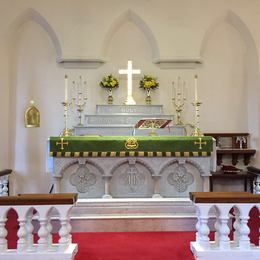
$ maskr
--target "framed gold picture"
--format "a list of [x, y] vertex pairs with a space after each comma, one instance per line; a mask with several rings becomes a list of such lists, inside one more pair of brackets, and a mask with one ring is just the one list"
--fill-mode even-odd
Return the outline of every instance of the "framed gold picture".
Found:
[[36, 127], [40, 127], [40, 114], [39, 110], [35, 107], [34, 102], [35, 101], [30, 101], [30, 105], [26, 110], [24, 116], [25, 123], [25, 127], [29, 128]]

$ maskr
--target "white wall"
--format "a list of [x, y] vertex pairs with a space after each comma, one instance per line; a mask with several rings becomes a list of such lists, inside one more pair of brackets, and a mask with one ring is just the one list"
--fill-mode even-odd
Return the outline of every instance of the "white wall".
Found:
[[[0, 33], [0, 85], [1, 91], [0, 100], [3, 109], [0, 110], [0, 140], [2, 148], [0, 152], [0, 162], [1, 168], [11, 167], [15, 172], [11, 185], [14, 193], [27, 192], [48, 192], [50, 188], [50, 177], [45, 171], [45, 145], [47, 137], [59, 134], [63, 127], [63, 118], [61, 102], [64, 96], [64, 75], [68, 73], [70, 81], [80, 75], [87, 80], [88, 95], [87, 113], [94, 113], [95, 105], [105, 103], [107, 94], [99, 86], [99, 82], [105, 74], [112, 73], [118, 76], [120, 83], [120, 88], [114, 91], [114, 104], [122, 104], [126, 96], [126, 79], [117, 73], [118, 69], [125, 68], [128, 59], [132, 59], [134, 67], [158, 77], [161, 87], [152, 93], [153, 104], [163, 104], [165, 113], [175, 113], [171, 101], [172, 83], [180, 76], [186, 81], [187, 101], [184, 113], [184, 122], [193, 122], [194, 109], [191, 104], [194, 97], [194, 75], [199, 74], [199, 96], [203, 104], [201, 110], [201, 127], [204, 132], [250, 132], [253, 141], [252, 145], [258, 149], [259, 137], [259, 121], [258, 117], [259, 101], [259, 78], [258, 57], [260, 42], [260, 32], [257, 25], [260, 21], [257, 11], [260, 7], [259, 1], [232, 0], [206, 1], [145, 0], [123, 1], [81, 0], [73, 1], [58, 0], [26, 1], [12, 0], [1, 0]], [[31, 99], [34, 99], [41, 113], [41, 128], [25, 129], [23, 122], [24, 112]], [[64, 58], [79, 59], [101, 59], [107, 61], [99, 68], [65, 68], [55, 60]], [[173, 68], [163, 69], [153, 62], [160, 60], [170, 60], [177, 59], [203, 60], [203, 64], [192, 68]], [[138, 104], [144, 104], [145, 95], [138, 87], [140, 76], [135, 76], [134, 81], [134, 97]], [[257, 155], [254, 163], [258, 167], [260, 160]]]

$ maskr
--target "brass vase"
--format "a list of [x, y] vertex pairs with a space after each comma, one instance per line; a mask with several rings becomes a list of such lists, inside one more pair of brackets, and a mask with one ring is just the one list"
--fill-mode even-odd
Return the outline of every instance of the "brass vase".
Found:
[[113, 99], [112, 90], [113, 89], [109, 88], [108, 93], [108, 104], [111, 105], [113, 104]]
[[147, 105], [150, 105], [151, 103], [151, 91], [152, 90], [148, 89], [146, 91], [146, 96], [145, 101]]

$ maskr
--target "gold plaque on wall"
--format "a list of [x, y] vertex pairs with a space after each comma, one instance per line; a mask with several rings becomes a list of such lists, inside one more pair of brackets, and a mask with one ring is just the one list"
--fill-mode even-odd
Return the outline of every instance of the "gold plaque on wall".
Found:
[[38, 109], [34, 106], [34, 101], [30, 101], [30, 106], [26, 109], [24, 117], [25, 123], [25, 127], [31, 128], [34, 127], [39, 127], [40, 125], [40, 113]]

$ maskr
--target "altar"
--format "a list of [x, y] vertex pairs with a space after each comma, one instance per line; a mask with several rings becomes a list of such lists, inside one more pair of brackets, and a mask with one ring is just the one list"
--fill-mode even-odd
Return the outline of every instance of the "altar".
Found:
[[[214, 139], [209, 136], [205, 137], [200, 133], [199, 124], [199, 113], [197, 95], [195, 104], [196, 108], [194, 129], [193, 130], [195, 136], [187, 136], [186, 128], [181, 119], [181, 108], [185, 99], [183, 83], [174, 87], [176, 95], [173, 99], [177, 118], [172, 114], [165, 114], [162, 105], [143, 104], [136, 104], [132, 95], [131, 65], [129, 70], [121, 71], [128, 76], [127, 97], [123, 105], [97, 105], [94, 113], [83, 114], [82, 106], [84, 98], [82, 91], [78, 92], [78, 120], [78, 124], [74, 125], [72, 133], [68, 127], [68, 113], [69, 101], [64, 102], [65, 127], [60, 136], [50, 137], [48, 142], [49, 152], [49, 171], [52, 175], [53, 185], [53, 192], [77, 192], [79, 199], [77, 204], [71, 211], [74, 227], [78, 227], [78, 231], [155, 231], [194, 230], [196, 218], [196, 211], [189, 198], [189, 192], [200, 191], [209, 191], [209, 178], [216, 167], [216, 153]], [[110, 84], [105, 77], [103, 84]], [[68, 88], [66, 79], [65, 90], [66, 95]], [[153, 83], [158, 84], [154, 78]]]
[[53, 181], [55, 193], [64, 192], [77, 192], [80, 198], [175, 198], [188, 198], [189, 192], [196, 191], [209, 191], [209, 177], [214, 169], [214, 143], [212, 137], [163, 136], [72, 136], [70, 137], [50, 137], [49, 143], [50, 151], [50, 155], [53, 161]]

